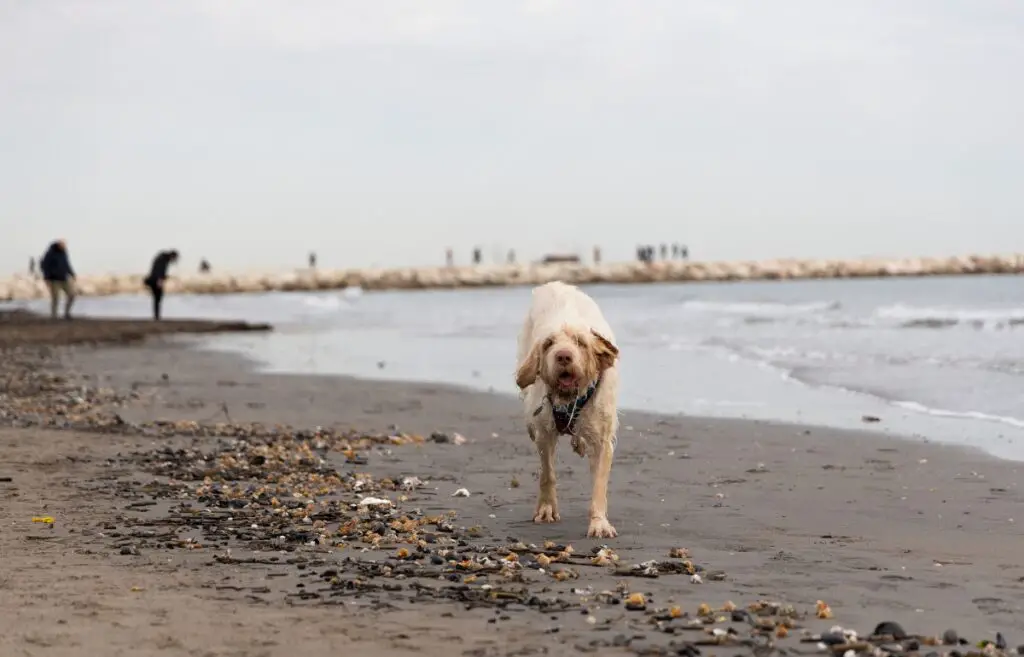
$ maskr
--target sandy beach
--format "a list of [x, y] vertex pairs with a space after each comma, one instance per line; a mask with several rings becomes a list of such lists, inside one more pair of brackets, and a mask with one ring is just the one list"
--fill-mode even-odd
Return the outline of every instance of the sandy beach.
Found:
[[[893, 655], [980, 651], [978, 641], [1004, 639], [1011, 654], [1024, 639], [1020, 464], [961, 449], [873, 434], [757, 422], [623, 412], [610, 496], [610, 519], [621, 535], [604, 543], [585, 538], [589, 472], [567, 444], [560, 446], [558, 474], [563, 521], [552, 526], [531, 523], [538, 464], [514, 398], [438, 385], [370, 382], [340, 377], [261, 375], [239, 357], [197, 350], [181, 339], [154, 338], [132, 345], [29, 347], [5, 350], [0, 375], [0, 494], [4, 498], [0, 554], [0, 653], [7, 655], [283, 655], [344, 650], [346, 654], [494, 655], [562, 654], [575, 650], [614, 654], [771, 654], [772, 650], [816, 652], [817, 641], [799, 642], [804, 633], [827, 633], [836, 625], [868, 635], [883, 620], [898, 623], [909, 635], [937, 636], [952, 628], [971, 645], [930, 647], [921, 639], [879, 641]], [[874, 649], [850, 639], [832, 653]], [[369, 496], [388, 499], [394, 506], [358, 505]], [[832, 618], [817, 618], [817, 601], [828, 603]], [[627, 610], [638, 593], [644, 610]]]

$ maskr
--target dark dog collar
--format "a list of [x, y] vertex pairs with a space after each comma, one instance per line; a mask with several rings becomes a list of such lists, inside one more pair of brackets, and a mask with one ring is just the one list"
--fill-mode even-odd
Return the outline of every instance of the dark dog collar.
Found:
[[[546, 397], [551, 407], [555, 426], [560, 435], [574, 435], [575, 423], [583, 409], [593, 396], [601, 380], [600, 376], [598, 379], [590, 383], [583, 393], [571, 402], [564, 404], [555, 404], [550, 394]], [[541, 411], [543, 407], [539, 407], [535, 413], [535, 415]]]

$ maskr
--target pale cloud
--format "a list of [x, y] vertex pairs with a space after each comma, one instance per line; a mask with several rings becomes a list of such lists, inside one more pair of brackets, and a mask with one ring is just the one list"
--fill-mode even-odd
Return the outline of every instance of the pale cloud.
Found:
[[386, 0], [375, 2], [348, 0], [53, 0], [0, 3], [0, 220], [10, 238], [0, 241], [0, 261], [15, 269], [57, 233], [69, 237], [84, 268], [132, 268], [166, 243], [232, 266], [297, 262], [314, 244], [329, 249], [336, 264], [438, 260], [449, 243], [465, 252], [475, 243], [535, 255], [547, 249], [589, 248], [592, 234], [601, 234], [609, 257], [628, 257], [636, 241], [691, 241], [695, 253], [715, 258], [1015, 249], [1024, 237], [1018, 181], [1024, 171], [1024, 91], [1019, 83], [1019, 62], [1024, 61], [1024, 6], [1014, 0], [870, 0], [830, 3], [819, 0]]

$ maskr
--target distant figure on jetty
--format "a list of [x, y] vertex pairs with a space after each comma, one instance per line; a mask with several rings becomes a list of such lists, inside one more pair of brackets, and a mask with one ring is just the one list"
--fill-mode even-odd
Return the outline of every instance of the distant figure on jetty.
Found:
[[648, 264], [652, 262], [654, 258], [655, 250], [653, 246], [641, 246], [637, 248], [637, 260]]
[[516, 257], [515, 250], [509, 249], [507, 256], [507, 264], [512, 265], [516, 263]]
[[317, 265], [317, 257], [315, 252], [310, 252], [308, 259], [308, 265], [310, 269], [315, 269]]
[[35, 279], [36, 271], [36, 260], [34, 257], [30, 257], [28, 271], [30, 277]]
[[52, 243], [42, 258], [39, 265], [40, 271], [46, 283], [51, 299], [51, 318], [56, 319], [58, 314], [59, 298], [61, 291], [65, 296], [64, 319], [71, 319], [71, 310], [75, 297], [74, 281], [76, 275], [70, 263], [65, 241], [61, 239]]
[[454, 267], [454, 254], [452, 249], [448, 248], [446, 251], [446, 267]]
[[481, 249], [478, 247], [473, 250], [473, 264], [478, 265], [481, 263], [482, 255]]
[[153, 298], [153, 312], [154, 320], [159, 321], [161, 317], [161, 308], [169, 267], [179, 259], [179, 252], [175, 249], [159, 252], [153, 261], [150, 271], [143, 284], [150, 290]]
[[600, 264], [601, 260], [601, 249], [598, 245], [593, 248], [593, 261], [595, 265]]
[[199, 272], [203, 274], [210, 273], [211, 269], [210, 263], [204, 257], [200, 263], [199, 268]]
[[678, 243], [673, 243], [671, 247], [671, 251], [672, 259], [678, 258], [680, 254], [680, 248]]
[[681, 259], [686, 260], [688, 260], [689, 256], [689, 254], [688, 247], [685, 245], [681, 245], [680, 250], [680, 255]]
[[661, 244], [660, 247], [660, 256], [662, 260], [666, 260], [668, 257], [668, 248], [666, 244]]

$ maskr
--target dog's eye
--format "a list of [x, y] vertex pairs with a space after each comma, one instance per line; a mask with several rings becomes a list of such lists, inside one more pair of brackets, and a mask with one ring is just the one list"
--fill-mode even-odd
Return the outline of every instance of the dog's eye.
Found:
[[550, 349], [550, 348], [554, 343], [554, 339], [552, 338], [548, 338], [544, 341], [543, 345], [543, 349], [546, 350]]
[[587, 345], [586, 341], [582, 336], [576, 335], [575, 337], [574, 335], [574, 340], [577, 345], [581, 347], [586, 347]]

